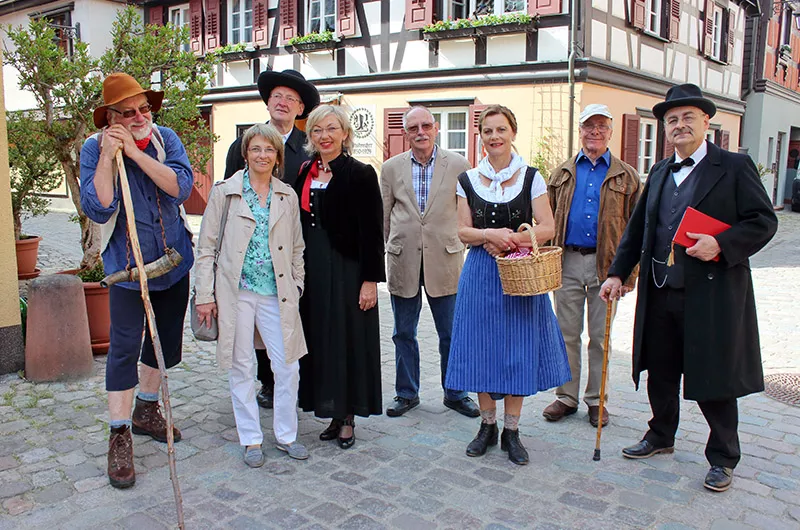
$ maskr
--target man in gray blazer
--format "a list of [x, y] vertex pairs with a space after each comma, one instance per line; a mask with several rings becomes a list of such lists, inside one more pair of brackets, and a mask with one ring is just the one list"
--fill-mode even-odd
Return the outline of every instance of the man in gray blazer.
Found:
[[464, 246], [457, 235], [457, 216], [456, 185], [458, 175], [471, 167], [464, 156], [439, 148], [435, 143], [439, 128], [429, 110], [417, 106], [409, 109], [403, 116], [403, 126], [411, 149], [386, 161], [382, 167], [381, 176], [389, 289], [395, 322], [393, 337], [396, 359], [396, 395], [393, 405], [387, 408], [387, 416], [400, 416], [419, 404], [420, 360], [417, 330], [422, 304], [422, 290], [424, 286], [439, 338], [440, 364], [445, 406], [469, 417], [479, 417], [478, 407], [464, 392], [444, 389], [458, 281], [462, 267]]

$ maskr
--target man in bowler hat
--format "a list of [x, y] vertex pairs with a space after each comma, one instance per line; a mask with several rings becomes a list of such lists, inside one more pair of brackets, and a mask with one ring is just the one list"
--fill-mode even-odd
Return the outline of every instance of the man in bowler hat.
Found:
[[[260, 74], [257, 82], [260, 95], [267, 107], [271, 119], [267, 122], [274, 126], [283, 137], [285, 150], [283, 171], [280, 178], [292, 187], [303, 162], [310, 159], [303, 147], [306, 142], [306, 133], [295, 126], [295, 120], [305, 118], [320, 102], [319, 92], [300, 72], [289, 69], [281, 72], [265, 71]], [[266, 350], [258, 349], [256, 353], [258, 368], [257, 378], [263, 386], [257, 395], [257, 401], [260, 406], [266, 408], [273, 408], [274, 380]], [[245, 167], [245, 163], [241, 150], [241, 136], [231, 144], [226, 159], [225, 179], [229, 178], [237, 171]]]
[[[640, 442], [622, 450], [625, 458], [642, 459], [661, 453], [672, 453], [679, 420], [679, 388], [682, 374], [684, 398], [696, 401], [711, 429], [705, 452], [710, 467], [703, 485], [712, 491], [725, 491], [731, 486], [734, 466], [740, 461], [737, 398], [764, 390], [755, 301], [748, 259], [766, 245], [777, 231], [777, 218], [752, 160], [747, 156], [726, 151], [705, 140], [710, 118], [717, 112], [714, 104], [693, 83], [671, 87], [664, 101], [653, 106], [654, 116], [664, 123], [666, 137], [675, 145], [675, 154], [653, 166], [641, 198], [626, 229], [600, 293], [605, 301], [620, 297], [623, 282], [640, 263], [633, 350], [633, 379], [638, 389], [640, 372], [648, 370], [647, 390], [652, 413], [648, 431]], [[687, 231], [687, 236], [696, 242], [689, 249], [674, 245], [674, 259], [669, 259], [673, 238], [685, 212], [688, 206], [731, 226], [715, 236], [704, 233], [702, 228]]]

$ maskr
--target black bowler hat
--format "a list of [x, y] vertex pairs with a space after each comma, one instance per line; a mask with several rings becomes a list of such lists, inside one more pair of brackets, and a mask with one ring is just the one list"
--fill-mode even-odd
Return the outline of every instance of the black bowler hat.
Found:
[[295, 70], [288, 69], [281, 72], [270, 71], [265, 71], [260, 74], [258, 80], [258, 88], [261, 98], [266, 104], [270, 96], [271, 92], [275, 87], [284, 86], [295, 90], [300, 96], [304, 105], [304, 109], [302, 114], [297, 116], [297, 119], [304, 119], [320, 102], [320, 97], [318, 92], [314, 85], [307, 81], [301, 73]]
[[687, 106], [691, 106], [699, 108], [710, 117], [714, 116], [716, 112], [716, 106], [713, 101], [704, 97], [700, 88], [693, 84], [682, 84], [670, 88], [666, 95], [665, 101], [657, 104], [651, 109], [658, 120], [662, 120], [666, 112], [673, 108]]

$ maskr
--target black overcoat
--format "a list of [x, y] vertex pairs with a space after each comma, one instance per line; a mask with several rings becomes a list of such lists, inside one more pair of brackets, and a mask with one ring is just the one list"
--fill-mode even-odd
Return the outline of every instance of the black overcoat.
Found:
[[[720, 400], [744, 396], [764, 389], [756, 311], [749, 258], [766, 245], [776, 232], [777, 218], [750, 156], [727, 152], [708, 142], [707, 162], [703, 171], [689, 178], [699, 178], [690, 206], [732, 226], [716, 237], [721, 249], [720, 262], [706, 262], [685, 255], [685, 249], [675, 245], [675, 252], [683, 254], [685, 278], [684, 361], [684, 398], [697, 401]], [[653, 168], [621, 241], [608, 275], [625, 280], [637, 263], [641, 264], [634, 330], [632, 379], [638, 389], [640, 373], [648, 367], [643, 338], [648, 329], [646, 312], [648, 292], [652, 287], [652, 258], [660, 196], [665, 179], [673, 177], [667, 166], [675, 157], [656, 163]]]
[[[284, 165], [283, 172], [280, 177], [282, 181], [292, 186], [294, 186], [300, 167], [304, 161], [309, 160], [310, 156], [306, 153], [303, 146], [306, 142], [307, 134], [296, 127], [294, 127], [289, 137], [284, 145]], [[245, 161], [241, 152], [241, 137], [238, 137], [231, 145], [227, 154], [224, 179], [228, 179], [237, 171], [245, 168]]]

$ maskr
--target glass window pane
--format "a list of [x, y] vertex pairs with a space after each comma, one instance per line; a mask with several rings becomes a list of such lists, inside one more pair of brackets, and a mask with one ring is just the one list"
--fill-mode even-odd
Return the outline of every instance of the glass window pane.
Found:
[[325, 0], [325, 15], [330, 15], [335, 13], [335, 0]]
[[245, 0], [245, 10], [252, 10], [252, 0]]
[[464, 149], [466, 146], [466, 135], [462, 132], [448, 132], [448, 149]]
[[524, 10], [525, 6], [524, 5], [524, 0], [505, 0], [504, 5], [504, 13], [510, 13]]
[[458, 112], [448, 113], [448, 130], [466, 130], [466, 113]]
[[244, 32], [244, 41], [247, 42], [252, 42], [252, 27], [248, 27]]
[[319, 32], [320, 25], [320, 21], [317, 17], [316, 19], [312, 19], [310, 28], [311, 32]]
[[325, 17], [325, 30], [328, 31], [334, 31], [335, 29], [335, 16], [331, 15]]
[[239, 37], [239, 31], [238, 29], [234, 29], [232, 32], [232, 43], [238, 43], [240, 42]]
[[251, 28], [253, 24], [253, 15], [252, 11], [247, 11], [245, 14], [245, 20], [244, 24], [246, 28]]
[[[237, 31], [240, 27], [240, 16], [238, 13], [234, 13], [232, 17], [232, 22], [231, 26], [234, 31], [234, 35], [238, 35], [238, 31]], [[234, 37], [234, 40], [238, 42], [238, 38]]]
[[232, 11], [235, 13], [239, 12], [241, 8], [240, 5], [240, 0], [233, 0], [232, 7]]

